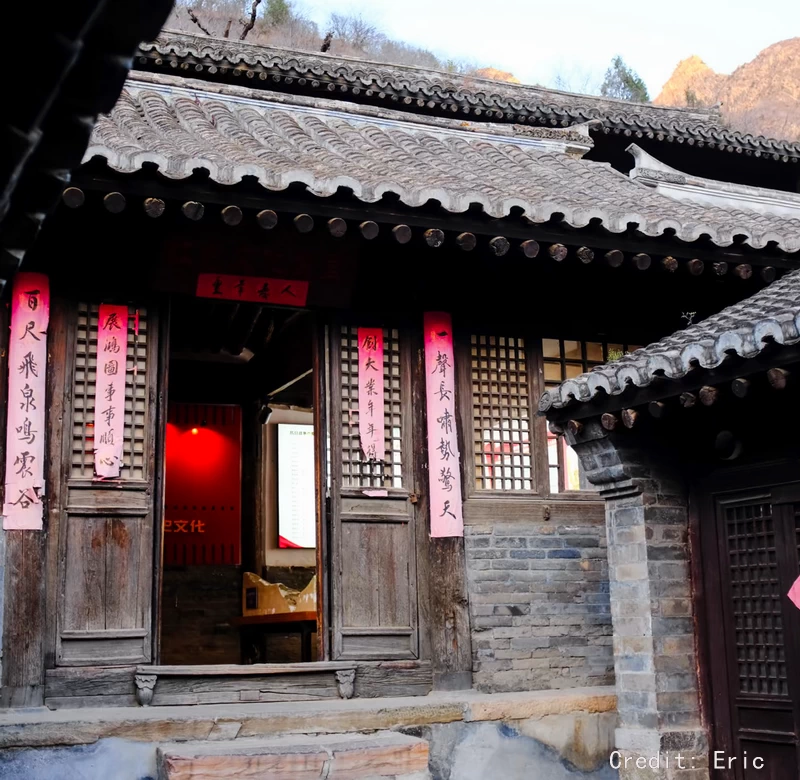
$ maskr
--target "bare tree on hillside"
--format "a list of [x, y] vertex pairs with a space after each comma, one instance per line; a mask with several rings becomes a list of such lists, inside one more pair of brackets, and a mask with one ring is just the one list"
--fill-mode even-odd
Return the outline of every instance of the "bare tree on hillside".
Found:
[[328, 27], [333, 34], [334, 39], [345, 42], [360, 51], [365, 53], [380, 44], [386, 38], [375, 25], [367, 21], [360, 15], [347, 15], [332, 13], [330, 19]]
[[[475, 63], [459, 60], [442, 60], [428, 50], [389, 38], [372, 22], [359, 15], [332, 14], [329, 24], [321, 32], [317, 24], [303, 14], [302, 7], [294, 0], [260, 0], [254, 7], [253, 0], [176, 0], [176, 5], [166, 24], [167, 28], [187, 32], [199, 32], [216, 38], [240, 37], [244, 34], [248, 43], [252, 43], [315, 52], [327, 45], [331, 54], [368, 58], [382, 62], [439, 70], [465, 75], [472, 75], [479, 68]], [[332, 34], [329, 40], [326, 35], [327, 31]]]
[[240, 23], [244, 26], [240, 36], [240, 40], [244, 40], [255, 25], [257, 16], [258, 7], [261, 1], [262, 0], [253, 0], [249, 19], [242, 19]]
[[550, 82], [555, 89], [578, 94], [591, 95], [599, 95], [602, 77], [592, 70], [581, 68], [573, 64], [569, 66], [562, 64], [555, 66]]

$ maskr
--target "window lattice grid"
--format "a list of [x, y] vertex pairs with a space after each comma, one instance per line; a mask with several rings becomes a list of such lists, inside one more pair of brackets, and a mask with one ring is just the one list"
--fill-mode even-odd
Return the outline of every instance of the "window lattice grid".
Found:
[[402, 439], [402, 390], [401, 361], [399, 331], [395, 329], [383, 329], [384, 349], [384, 434], [386, 458], [383, 462], [366, 460], [360, 446], [358, 402], [358, 327], [343, 326], [341, 332], [340, 352], [341, 364], [341, 389], [342, 481], [343, 487], [366, 488], [403, 488]]
[[599, 341], [583, 341], [562, 339], [542, 338], [542, 351], [544, 363], [545, 382], [551, 386], [590, 370], [609, 361], [617, 359], [628, 353], [638, 350], [640, 346], [630, 344]]
[[782, 595], [776, 556], [775, 533], [771, 507], [767, 502], [742, 506], [730, 507], [725, 510], [728, 558], [740, 693], [788, 695], [788, 689], [782, 619]]
[[[562, 339], [542, 338], [542, 349], [545, 389], [555, 388], [564, 381], [578, 376], [598, 366], [641, 348], [636, 345], [598, 341], [585, 341]], [[596, 490], [585, 478], [576, 455], [563, 439], [548, 432], [548, 460], [550, 493], [556, 493], [566, 490]]]
[[[95, 392], [97, 357], [98, 305], [81, 303], [78, 307], [73, 388], [72, 450], [71, 478], [94, 478], [94, 438]], [[125, 414], [123, 456], [120, 479], [146, 479], [145, 452], [147, 405], [147, 310], [129, 307], [128, 348], [126, 371]], [[138, 328], [135, 326], [138, 311]]]
[[471, 335], [471, 368], [475, 485], [476, 490], [530, 491], [534, 488], [531, 450], [530, 391], [524, 339], [504, 336]]

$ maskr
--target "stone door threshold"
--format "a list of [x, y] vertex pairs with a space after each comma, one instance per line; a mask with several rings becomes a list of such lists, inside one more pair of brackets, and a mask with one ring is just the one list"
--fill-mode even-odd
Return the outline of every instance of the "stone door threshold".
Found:
[[239, 704], [143, 707], [110, 707], [52, 710], [45, 708], [0, 711], [0, 748], [90, 744], [100, 739], [114, 737], [155, 743], [256, 738], [287, 734], [328, 734], [385, 730], [441, 723], [504, 720], [540, 719], [546, 716], [580, 712], [594, 713], [611, 712], [616, 709], [616, 696], [613, 686], [542, 691], [487, 694], [474, 691], [434, 692], [426, 696]]
[[[145, 707], [154, 703], [179, 705], [239, 701], [286, 700], [337, 698], [351, 699], [354, 694], [357, 665], [353, 663], [325, 662], [308, 662], [300, 664], [202, 665], [159, 665], [137, 666], [134, 671], [137, 702]], [[258, 683], [260, 679], [273, 680], [268, 686], [266, 700]], [[235, 678], [253, 678], [256, 682], [248, 686], [247, 681], [236, 683]], [[159, 687], [159, 679], [172, 686], [169, 693], [163, 694], [164, 683]], [[199, 695], [192, 683], [201, 679], [200, 689], [205, 693]]]
[[[50, 709], [145, 706], [223, 705], [245, 703], [270, 703], [308, 700], [421, 696], [431, 693], [434, 682], [430, 661], [406, 661], [387, 661], [313, 662], [297, 664], [209, 665], [164, 665], [63, 667], [47, 670], [45, 674], [44, 703]], [[468, 684], [459, 681], [458, 689], [470, 688]], [[438, 686], [443, 689], [443, 681], [440, 677]]]

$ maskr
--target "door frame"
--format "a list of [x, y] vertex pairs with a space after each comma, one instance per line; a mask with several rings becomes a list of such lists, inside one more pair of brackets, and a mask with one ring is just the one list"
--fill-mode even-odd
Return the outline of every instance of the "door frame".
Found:
[[165, 296], [158, 304], [160, 313], [159, 328], [159, 349], [156, 362], [157, 377], [156, 382], [157, 393], [154, 443], [155, 449], [155, 466], [153, 499], [154, 505], [152, 603], [152, 615], [153, 625], [151, 633], [153, 638], [152, 655], [154, 665], [161, 663], [162, 588], [163, 582], [164, 528], [165, 509], [166, 429], [167, 425], [170, 361], [171, 305], [171, 296]]
[[[317, 593], [317, 621], [318, 661], [328, 661], [330, 656], [329, 625], [330, 604], [328, 579], [329, 575], [329, 511], [327, 469], [327, 440], [329, 405], [328, 381], [330, 368], [326, 358], [328, 354], [328, 324], [312, 310], [306, 310], [313, 319], [312, 362], [314, 373], [313, 391], [315, 442], [315, 490], [317, 542], [316, 553]], [[153, 558], [153, 665], [161, 664], [161, 638], [165, 501], [166, 435], [169, 403], [171, 296], [158, 301], [160, 318], [157, 389], [155, 445], [155, 483], [154, 496], [155, 508]], [[256, 512], [264, 510], [263, 481], [260, 477], [255, 480], [252, 495]], [[258, 435], [258, 452], [256, 470], [260, 472], [263, 467], [265, 454]], [[263, 533], [264, 527], [257, 517], [251, 528], [255, 534]], [[243, 408], [243, 426], [256, 419]], [[244, 544], [253, 541], [242, 538], [242, 567], [244, 571]], [[263, 550], [263, 543], [256, 539], [256, 550]], [[240, 533], [244, 534], [246, 524], [242, 521]], [[241, 484], [244, 490], [245, 479], [243, 475]]]

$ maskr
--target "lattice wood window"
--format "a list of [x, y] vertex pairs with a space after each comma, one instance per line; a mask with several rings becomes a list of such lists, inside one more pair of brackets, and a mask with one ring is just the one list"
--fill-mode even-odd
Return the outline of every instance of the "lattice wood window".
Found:
[[[71, 478], [94, 478], [94, 437], [95, 391], [97, 356], [98, 305], [81, 303], [78, 307], [78, 318], [76, 332], [73, 399]], [[146, 478], [145, 453], [147, 402], [147, 336], [148, 320], [146, 310], [129, 307], [128, 350], [126, 372], [125, 416], [123, 461], [120, 475], [122, 479], [141, 480]], [[138, 317], [138, 332], [135, 326]]]
[[782, 618], [782, 603], [784, 596], [779, 579], [774, 524], [770, 503], [757, 503], [748, 505], [728, 507], [724, 510], [737, 656], [739, 687], [741, 693], [769, 694], [787, 696], [788, 691]]
[[399, 334], [396, 329], [384, 329], [384, 429], [386, 461], [366, 461], [360, 447], [358, 423], [358, 344], [357, 327], [343, 326], [341, 332], [341, 389], [342, 479], [343, 487], [362, 488], [403, 488], [402, 439], [402, 385], [400, 343]]
[[471, 369], [475, 489], [482, 490], [529, 491], [534, 489], [531, 450], [531, 393], [524, 339], [508, 336], [471, 335]]
[[[573, 378], [597, 366], [640, 348], [639, 346], [616, 343], [554, 339], [544, 338], [542, 342], [543, 366], [546, 389], [554, 387], [567, 379]], [[567, 444], [565, 439], [548, 433], [548, 459], [550, 492], [555, 493], [572, 490], [590, 490], [595, 489], [586, 479], [576, 454]]]

